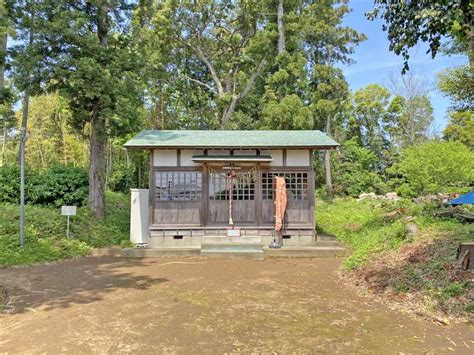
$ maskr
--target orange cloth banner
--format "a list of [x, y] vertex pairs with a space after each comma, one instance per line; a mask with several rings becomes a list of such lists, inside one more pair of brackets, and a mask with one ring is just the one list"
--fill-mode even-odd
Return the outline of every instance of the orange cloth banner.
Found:
[[275, 202], [274, 200], [275, 206], [275, 231], [281, 231], [284, 221], [284, 217], [286, 209], [287, 201], [286, 185], [284, 177], [277, 176], [275, 179]]

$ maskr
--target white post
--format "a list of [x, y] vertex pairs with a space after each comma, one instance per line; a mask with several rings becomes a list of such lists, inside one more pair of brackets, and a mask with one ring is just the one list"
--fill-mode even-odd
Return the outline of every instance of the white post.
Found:
[[67, 215], [67, 237], [69, 240], [70, 236], [70, 217], [71, 216]]
[[135, 189], [131, 189], [131, 202], [130, 225], [130, 241], [135, 244], [142, 245], [148, 243], [149, 229], [149, 189], [137, 189], [133, 188]]

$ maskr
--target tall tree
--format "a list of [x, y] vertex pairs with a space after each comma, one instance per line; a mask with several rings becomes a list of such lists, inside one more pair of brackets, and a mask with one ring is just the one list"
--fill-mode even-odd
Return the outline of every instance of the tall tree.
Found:
[[354, 121], [353, 126], [357, 127], [357, 135], [359, 139], [359, 143], [373, 152], [378, 159], [376, 167], [379, 173], [383, 172], [388, 162], [386, 155], [389, 144], [386, 133], [384, 123], [389, 107], [391, 94], [387, 89], [376, 84], [371, 84], [355, 92], [354, 97]]
[[450, 121], [446, 127], [443, 132], [443, 138], [447, 140], [455, 140], [459, 141], [467, 146], [472, 150], [474, 150], [474, 112], [466, 111], [461, 111], [459, 112], [454, 112], [450, 113]]
[[0, 4], [0, 143], [2, 144], [0, 162], [0, 166], [5, 165], [6, 151], [6, 147], [8, 136], [8, 132], [14, 123], [14, 116], [12, 107], [15, 100], [12, 88], [7, 83], [6, 78], [7, 56], [7, 52], [8, 38], [13, 29], [12, 4], [8, 1], [1, 1]]
[[36, 52], [41, 54], [41, 68], [33, 73], [33, 78], [40, 88], [50, 91], [57, 91], [67, 99], [72, 115], [71, 123], [77, 129], [87, 131], [90, 143], [89, 187], [89, 206], [98, 218], [105, 217], [105, 189], [106, 149], [108, 136], [130, 128], [140, 111], [136, 109], [141, 105], [135, 51], [129, 36], [129, 21], [133, 7], [125, 0], [105, 1], [73, 1], [61, 0], [52, 2], [41, 2], [37, 8], [37, 33], [34, 47]]
[[41, 95], [32, 97], [29, 107], [29, 114], [27, 126], [27, 134], [29, 138], [25, 145], [28, 152], [25, 159], [29, 167], [36, 169], [42, 169], [51, 167], [59, 164], [76, 166], [81, 167], [87, 167], [89, 161], [88, 146], [87, 142], [82, 135], [75, 133], [69, 125], [71, 118], [71, 113], [64, 98], [60, 97], [56, 92], [48, 95]]
[[[315, 116], [324, 122], [324, 130], [327, 135], [334, 137], [336, 126], [340, 125], [348, 104], [349, 92], [348, 85], [343, 75], [342, 70], [329, 65], [315, 65], [313, 73], [313, 78], [311, 82], [313, 91], [312, 98], [312, 106]], [[330, 150], [324, 151], [324, 158], [326, 189], [328, 196], [333, 196], [331, 160]], [[314, 122], [314, 128], [318, 127], [319, 122]]]
[[402, 96], [396, 96], [391, 102], [384, 119], [385, 129], [390, 136], [392, 143], [400, 147], [410, 146], [428, 140], [431, 134], [429, 130], [434, 118], [431, 102], [428, 96], [415, 96], [410, 98], [406, 98]]
[[467, 51], [471, 67], [474, 67], [474, 8], [471, 0], [458, 0], [454, 1], [434, 0], [401, 1], [391, 0], [374, 0], [374, 10], [366, 15], [370, 20], [380, 16], [384, 21], [383, 30], [387, 31], [390, 44], [390, 49], [398, 55], [402, 55], [404, 59], [404, 71], [408, 70], [409, 49], [416, 45], [420, 41], [429, 42], [429, 52], [434, 58], [439, 50], [444, 36], [458, 39], [463, 44]]
[[278, 54], [282, 54], [286, 49], [285, 35], [284, 22], [284, 1], [282, 0], [278, 0], [277, 9], [277, 15], [278, 37]]
[[450, 99], [452, 105], [450, 110], [459, 111], [467, 111], [474, 112], [474, 65], [470, 66], [461, 66], [447, 69], [439, 73], [438, 74], [438, 87], [442, 93]]
[[430, 134], [429, 130], [434, 119], [433, 114], [433, 109], [428, 94], [430, 85], [422, 78], [411, 72], [403, 75], [395, 74], [390, 77], [389, 86], [391, 92], [395, 96], [391, 103], [384, 121], [386, 126], [385, 128], [394, 143], [400, 147], [412, 145], [423, 142], [429, 138]]
[[[317, 124], [313, 122], [304, 122], [308, 109], [317, 115], [322, 114], [311, 109], [313, 98], [320, 100], [312, 92], [317, 89], [317, 77], [321, 68], [331, 71], [331, 66], [338, 62], [349, 63], [354, 46], [366, 37], [349, 27], [343, 26], [342, 19], [350, 10], [346, 1], [302, 1], [288, 0], [283, 3], [274, 0], [269, 2], [270, 11], [276, 7], [276, 23], [278, 43], [276, 55], [266, 79], [265, 93], [262, 97], [262, 110], [267, 127], [268, 121], [281, 123], [274, 128], [279, 128], [282, 122], [278, 110], [290, 113], [293, 109], [295, 119], [293, 128], [299, 129], [304, 128], [325, 129], [327, 116], [321, 119]], [[285, 39], [285, 51], [281, 51], [282, 38]], [[285, 127], [293, 127], [289, 123], [285, 121]], [[334, 91], [340, 89], [334, 86]], [[291, 106], [285, 104], [291, 102]]]
[[257, 79], [264, 71], [267, 63], [266, 53], [271, 42], [265, 29], [265, 17], [262, 13], [260, 4], [250, 1], [220, 1], [206, 0], [198, 2], [184, 2], [166, 1], [156, 13], [156, 28], [166, 28], [158, 33], [163, 41], [173, 43], [176, 51], [187, 54], [190, 61], [197, 63], [204, 69], [189, 75], [175, 68], [176, 74], [203, 88], [211, 95], [216, 97], [215, 103], [218, 107], [218, 122], [220, 127], [227, 127], [231, 122], [232, 117], [237, 107], [242, 100], [247, 97], [254, 87]]
[[293, 17], [296, 24], [293, 30], [299, 33], [302, 37], [301, 47], [305, 52], [308, 59], [309, 66], [320, 64], [330, 64], [341, 63], [350, 64], [354, 62], [351, 57], [356, 46], [367, 38], [365, 35], [348, 26], [344, 26], [344, 17], [350, 14], [349, 0], [328, 0], [322, 1], [305, 0], [301, 1], [303, 6], [294, 13]]
[[23, 92], [22, 105], [22, 114], [20, 130], [19, 156], [20, 174], [20, 245], [23, 246], [25, 237], [25, 160], [26, 132], [28, 119], [30, 95], [33, 89], [31, 82], [31, 78], [35, 69], [37, 68], [36, 60], [37, 58], [34, 54], [34, 46], [37, 29], [37, 11], [36, 0], [27, 0], [23, 2], [19, 1], [14, 4], [17, 5], [10, 10], [14, 12], [16, 32], [17, 38], [24, 43], [16, 48], [16, 54], [14, 57], [14, 64], [15, 84], [19, 90]]

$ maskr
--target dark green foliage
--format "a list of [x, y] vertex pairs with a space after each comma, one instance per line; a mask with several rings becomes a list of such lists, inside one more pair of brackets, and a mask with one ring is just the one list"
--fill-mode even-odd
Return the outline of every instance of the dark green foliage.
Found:
[[46, 170], [38, 174], [30, 184], [29, 193], [29, 201], [34, 204], [51, 205], [58, 207], [64, 205], [74, 205], [79, 206], [83, 205], [87, 198], [88, 190], [88, 178], [87, 174], [83, 169], [65, 166], [58, 166]]
[[127, 164], [123, 162], [118, 162], [113, 166], [113, 170], [111, 174], [108, 179], [107, 183], [110, 190], [117, 192], [127, 193], [131, 187], [136, 187], [137, 185], [135, 170], [136, 170], [134, 166], [127, 167]]
[[129, 236], [129, 195], [107, 193], [108, 212], [106, 221], [99, 220], [85, 207], [78, 208], [77, 215], [71, 218], [71, 239], [66, 239], [66, 218], [60, 214], [60, 209], [47, 206], [28, 205], [26, 209], [26, 239], [24, 248], [19, 248], [19, 208], [16, 204], [0, 203], [0, 215], [9, 217], [0, 219], [0, 265], [16, 265], [58, 260], [87, 254], [92, 247], [103, 247], [113, 245], [127, 245]]
[[450, 99], [452, 106], [451, 108], [456, 111], [461, 111], [474, 112], [474, 62], [473, 64], [455, 67], [446, 69], [438, 73], [438, 87], [441, 92]]
[[[58, 166], [39, 172], [35, 172], [31, 170], [27, 170], [26, 179], [26, 202], [32, 204], [49, 205], [58, 207], [64, 205], [72, 205], [79, 206], [83, 205], [87, 198], [88, 190], [88, 179], [87, 174], [83, 169], [67, 166]], [[14, 166], [8, 166], [4, 167], [0, 167], [0, 202], [18, 203], [20, 196], [20, 175], [18, 167]]]
[[[0, 202], [19, 203], [20, 185], [20, 169], [16, 166], [7, 166], [3, 167], [0, 167]], [[27, 170], [25, 176], [26, 174], [26, 180], [30, 180], [31, 175], [29, 170]]]
[[374, 192], [379, 194], [386, 192], [387, 187], [383, 180], [375, 171], [375, 167], [377, 159], [374, 153], [367, 149], [358, 145], [357, 138], [353, 138], [352, 140], [345, 142], [339, 151], [339, 155], [334, 160], [334, 165], [336, 173], [334, 176], [334, 188], [336, 193], [349, 195], [355, 197], [364, 192]]
[[[405, 62], [404, 70], [408, 70], [409, 49], [422, 41], [428, 42], [431, 55], [435, 57], [439, 50], [443, 36], [449, 36], [460, 42], [466, 50], [473, 51], [473, 39], [472, 28], [474, 21], [472, 2], [464, 0], [460, 1], [423, 0], [409, 1], [374, 0], [375, 7], [373, 11], [367, 14], [370, 20], [380, 16], [385, 22], [382, 28], [387, 32], [391, 50], [399, 55], [403, 55]], [[470, 53], [471, 59], [474, 54]]]

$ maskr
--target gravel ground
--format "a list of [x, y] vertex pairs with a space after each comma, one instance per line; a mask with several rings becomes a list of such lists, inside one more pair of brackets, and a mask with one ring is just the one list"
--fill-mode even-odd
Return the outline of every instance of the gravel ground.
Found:
[[197, 258], [124, 259], [109, 257], [87, 257], [46, 265], [0, 269], [0, 285], [6, 289], [8, 303], [0, 317], [0, 353], [114, 353], [123, 352], [146, 353], [227, 353], [231, 352], [326, 353], [363, 353], [367, 354], [430, 353], [474, 354], [474, 328], [464, 323], [441, 326], [421, 318], [417, 318], [391, 310], [384, 305], [359, 296], [341, 282], [337, 275], [340, 259], [272, 259], [262, 260]]

